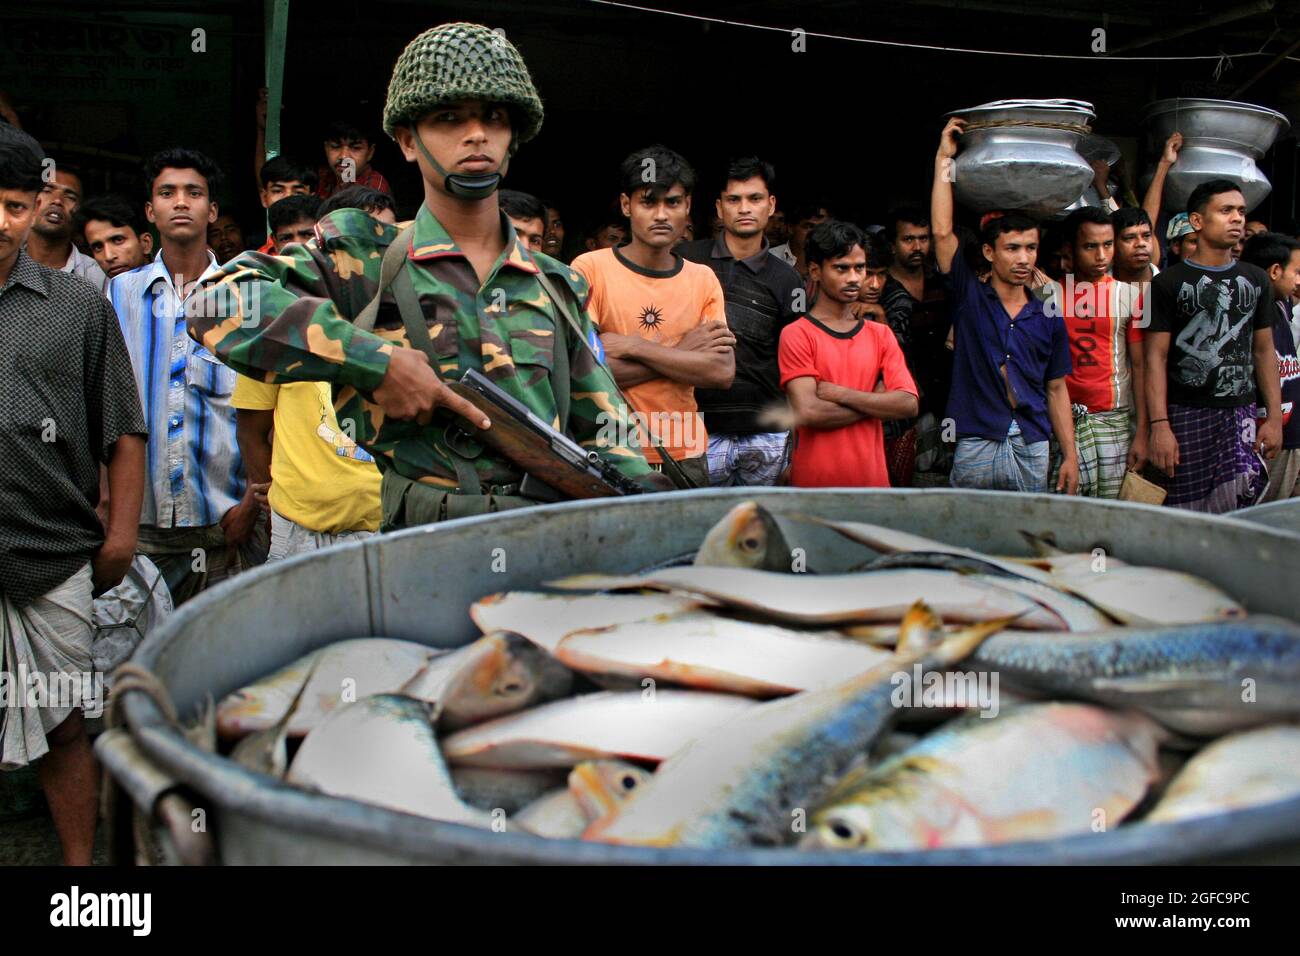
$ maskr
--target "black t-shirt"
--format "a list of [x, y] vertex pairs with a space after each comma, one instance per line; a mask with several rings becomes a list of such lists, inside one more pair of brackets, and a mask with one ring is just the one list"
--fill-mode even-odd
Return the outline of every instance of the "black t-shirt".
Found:
[[1224, 267], [1210, 267], [1183, 261], [1158, 274], [1153, 281], [1151, 331], [1171, 333], [1167, 365], [1169, 402], [1180, 405], [1227, 408], [1248, 405], [1256, 401], [1253, 353], [1253, 332], [1272, 326], [1273, 298], [1268, 274], [1258, 267], [1241, 261]]
[[1283, 417], [1283, 449], [1300, 449], [1300, 402], [1300, 359], [1289, 321], [1291, 311], [1290, 302], [1275, 301], [1273, 311], [1273, 343], [1278, 362], [1281, 390], [1281, 402]]
[[684, 259], [709, 266], [716, 273], [723, 290], [728, 326], [736, 336], [734, 384], [726, 390], [696, 388], [695, 395], [708, 433], [744, 435], [771, 430], [759, 420], [763, 408], [784, 400], [779, 384], [778, 348], [781, 330], [797, 319], [795, 294], [803, 285], [795, 269], [765, 250], [747, 260], [735, 260], [720, 239], [692, 241], [675, 249]]

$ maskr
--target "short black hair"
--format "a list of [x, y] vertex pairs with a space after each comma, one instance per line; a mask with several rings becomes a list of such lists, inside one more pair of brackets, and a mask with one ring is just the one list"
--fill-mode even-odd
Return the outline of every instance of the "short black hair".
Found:
[[83, 235], [86, 224], [91, 221], [105, 221], [116, 227], [130, 227], [138, 237], [143, 235], [149, 230], [141, 207], [119, 194], [104, 194], [83, 201], [79, 206], [74, 218], [74, 229]]
[[1188, 200], [1186, 211], [1190, 214], [1192, 211], [1202, 215], [1206, 207], [1213, 196], [1233, 191], [1242, 192], [1241, 186], [1232, 180], [1222, 178], [1202, 182], [1194, 188]]
[[357, 208], [371, 215], [386, 210], [396, 210], [395, 203], [392, 197], [386, 193], [360, 184], [354, 184], [338, 191], [322, 203], [318, 211], [318, 220], [341, 208]]
[[1113, 227], [1111, 216], [1103, 210], [1094, 206], [1085, 206], [1073, 211], [1064, 221], [1062, 228], [1065, 243], [1074, 249], [1077, 245], [1079, 231], [1084, 224], [1090, 224]]
[[731, 160], [729, 164], [724, 177], [719, 186], [719, 193], [723, 192], [729, 182], [739, 182], [748, 180], [755, 177], [761, 178], [769, 194], [775, 194], [775, 170], [772, 164], [756, 156], [749, 156]]
[[546, 208], [542, 202], [531, 194], [516, 190], [501, 189], [499, 193], [500, 199], [500, 207], [509, 218], [521, 220], [539, 219], [545, 224], [547, 219]]
[[182, 147], [173, 147], [154, 154], [146, 163], [144, 169], [145, 198], [151, 200], [154, 183], [164, 168], [193, 169], [203, 176], [207, 184], [209, 199], [214, 200], [224, 184], [224, 176], [215, 161], [200, 151]]
[[867, 258], [867, 268], [874, 269], [887, 268], [893, 263], [893, 246], [885, 239], [883, 230], [876, 232], [867, 232], [865, 250]]
[[999, 236], [1010, 232], [1037, 231], [1041, 240], [1042, 234], [1042, 227], [1036, 220], [1024, 213], [1016, 211], [1012, 211], [990, 219], [980, 231], [980, 245], [988, 245], [996, 248], [996, 241]]
[[830, 206], [824, 201], [819, 200], [815, 201], [801, 200], [792, 206], [786, 220], [788, 225], [793, 226], [806, 219], [813, 218], [823, 210], [827, 213], [828, 219], [833, 218], [833, 213]]
[[267, 209], [268, 222], [272, 233], [280, 229], [305, 220], [316, 222], [320, 216], [321, 199], [312, 195], [294, 194], [276, 203]]
[[0, 189], [39, 193], [43, 187], [41, 162], [33, 152], [21, 145], [6, 142], [0, 144]]
[[[676, 185], [681, 185], [688, 196], [692, 194], [696, 183], [696, 173], [686, 159], [678, 153], [659, 144], [655, 144], [629, 154], [620, 165], [620, 193], [632, 197], [648, 187], [652, 198], [659, 198]], [[653, 171], [653, 179], [647, 179], [645, 175]]]
[[259, 172], [259, 179], [262, 189], [268, 188], [273, 182], [300, 182], [315, 191], [319, 181], [316, 169], [310, 165], [281, 154], [266, 161]]
[[929, 228], [931, 224], [929, 213], [920, 206], [913, 204], [903, 204], [894, 207], [888, 211], [884, 224], [890, 240], [895, 242], [898, 237], [898, 224], [904, 222]]
[[610, 216], [609, 217], [598, 220], [593, 224], [586, 234], [585, 238], [594, 239], [602, 231], [608, 228], [616, 228], [626, 233], [628, 229], [628, 224], [626, 218]]
[[1142, 207], [1122, 207], [1111, 214], [1110, 221], [1115, 230], [1115, 234], [1117, 238], [1124, 230], [1143, 225], [1153, 228], [1149, 215]]
[[1293, 252], [1300, 249], [1300, 242], [1284, 234], [1272, 232], [1257, 233], [1246, 241], [1240, 259], [1266, 270], [1275, 264], [1285, 269]]
[[333, 119], [325, 125], [322, 142], [338, 141], [363, 140], [369, 144], [375, 142], [370, 133], [356, 117], [346, 117]]
[[865, 252], [868, 248], [867, 236], [859, 227], [851, 223], [833, 219], [829, 219], [813, 228], [809, 233], [805, 245], [805, 258], [807, 262], [821, 264], [827, 260], [844, 256], [855, 246], [861, 246]]

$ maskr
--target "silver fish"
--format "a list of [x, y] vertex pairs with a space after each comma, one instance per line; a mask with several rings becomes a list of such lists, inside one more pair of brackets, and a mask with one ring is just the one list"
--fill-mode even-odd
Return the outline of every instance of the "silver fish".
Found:
[[278, 778], [283, 777], [288, 766], [287, 745], [287, 734], [289, 723], [298, 709], [308, 686], [319, 662], [319, 657], [309, 669], [303, 683], [283, 716], [270, 728], [252, 733], [238, 742], [232, 751], [230, 756], [233, 761], [249, 769]]
[[696, 566], [738, 567], [788, 573], [792, 572], [792, 552], [776, 521], [769, 512], [754, 501], [745, 501], [731, 509], [706, 535], [693, 562]]
[[660, 762], [701, 733], [705, 733], [737, 713], [758, 705], [744, 697], [693, 691], [653, 690], [591, 693], [557, 701], [458, 731], [442, 739], [443, 751], [450, 763], [465, 766], [517, 768], [571, 767], [585, 760], [619, 757], [648, 762]]
[[796, 814], [814, 807], [830, 784], [867, 751], [899, 712], [894, 697], [899, 674], [908, 675], [918, 663], [923, 671], [949, 667], [967, 655], [992, 632], [1008, 623], [1007, 619], [977, 625], [947, 638], [937, 648], [894, 655], [887, 662], [837, 685], [757, 705], [697, 739], [661, 765], [652, 779], [621, 810], [588, 828], [583, 839], [638, 845], [716, 847], [783, 844], [791, 840]]
[[605, 627], [674, 615], [701, 607], [700, 600], [665, 594], [614, 594], [574, 595], [524, 591], [512, 591], [489, 595], [474, 603], [470, 610], [471, 619], [484, 632], [505, 631], [519, 634], [553, 653], [560, 640], [574, 631]]
[[1061, 630], [1065, 625], [1059, 616], [1036, 603], [1004, 588], [968, 580], [966, 575], [936, 570], [897, 570], [838, 575], [785, 574], [746, 569], [693, 567], [668, 569], [641, 576], [580, 575], [548, 583], [553, 587], [580, 590], [652, 587], [702, 595], [739, 609], [783, 621], [807, 624], [825, 624], [901, 620], [913, 604], [920, 600], [934, 608], [946, 621], [976, 622], [1017, 615], [1019, 627]]
[[304, 739], [291, 765], [286, 780], [298, 786], [428, 818], [486, 828], [492, 825], [492, 815], [465, 805], [457, 795], [440, 750], [431, 721], [430, 704], [394, 693], [369, 696], [334, 711]]
[[466, 646], [427, 663], [422, 671], [402, 688], [403, 693], [435, 705], [435, 721], [442, 729], [453, 730], [567, 695], [572, 686], [573, 672], [520, 635], [502, 632], [486, 635]]
[[572, 769], [565, 787], [549, 793], [522, 810], [511, 822], [536, 835], [559, 839], [574, 839], [580, 836], [586, 826], [610, 813], [630, 797], [651, 775], [641, 767], [622, 761], [606, 760], [582, 762]]
[[1091, 633], [1047, 635], [1024, 632], [1000, 634], [986, 642], [970, 657], [969, 666], [998, 672], [1002, 685], [1046, 697], [1081, 699], [1144, 712], [1173, 730], [1196, 736], [1216, 736], [1234, 730], [1300, 717], [1300, 625], [1280, 618], [1253, 615], [1247, 619], [1156, 628], [1130, 628]]
[[1157, 804], [1145, 818], [1148, 823], [1169, 822], [1216, 814], [1300, 796], [1300, 725], [1282, 724], [1231, 734], [1213, 742], [1192, 757], [1173, 780]]
[[801, 847], [836, 850], [907, 850], [986, 845], [1091, 832], [1099, 822], [1108, 829], [1121, 822], [1143, 798], [1157, 774], [1157, 751], [1164, 732], [1146, 716], [1082, 704], [1052, 703], [1022, 706], [992, 721], [972, 716], [943, 726], [903, 753], [842, 779], [811, 818], [811, 828]]
[[559, 660], [575, 670], [598, 674], [618, 674], [637, 678], [648, 677], [688, 686], [760, 697], [778, 696], [842, 681], [849, 674], [869, 669], [889, 656], [888, 652], [840, 637], [833, 632], [811, 633], [782, 627], [721, 617], [701, 611], [648, 621], [632, 622], [598, 630], [574, 632], [559, 642], [554, 652]]
[[1106, 555], [1101, 561], [1088, 555], [1066, 554], [1045, 546], [1038, 537], [1021, 532], [1037, 549], [1050, 551], [1045, 557], [1029, 562], [990, 555], [868, 523], [833, 521], [807, 516], [799, 518], [828, 527], [847, 538], [886, 553], [901, 551], [941, 552], [988, 563], [1009, 574], [1021, 576], [1066, 591], [1086, 601], [1116, 621], [1127, 624], [1173, 624], [1226, 619], [1245, 616], [1246, 609], [1221, 590], [1203, 578], [1166, 568], [1130, 565]]

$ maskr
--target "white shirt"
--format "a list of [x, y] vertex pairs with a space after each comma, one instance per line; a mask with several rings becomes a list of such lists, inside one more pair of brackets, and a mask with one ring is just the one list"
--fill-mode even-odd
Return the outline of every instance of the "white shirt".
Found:
[[82, 253], [73, 245], [67, 261], [60, 271], [76, 275], [91, 283], [99, 291], [106, 294], [107, 278], [105, 274], [93, 258]]
[[769, 252], [782, 260], [792, 267], [796, 265], [797, 261], [797, 257], [792, 251], [788, 242], [777, 246], [770, 247]]

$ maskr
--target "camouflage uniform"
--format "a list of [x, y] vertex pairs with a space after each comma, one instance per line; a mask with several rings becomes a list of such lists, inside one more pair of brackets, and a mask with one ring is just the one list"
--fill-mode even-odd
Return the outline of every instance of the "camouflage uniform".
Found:
[[[385, 525], [408, 524], [529, 504], [517, 496], [518, 469], [478, 443], [455, 442], [473, 458], [484, 493], [502, 499], [485, 504], [458, 499], [455, 465], [447, 450], [447, 427], [460, 418], [440, 410], [429, 424], [385, 419], [383, 410], [368, 396], [384, 379], [393, 345], [410, 346], [394, 298], [386, 291], [372, 333], [353, 327], [352, 322], [378, 290], [382, 254], [399, 232], [355, 209], [340, 209], [318, 222], [316, 242], [293, 246], [281, 257], [246, 251], [209, 277], [187, 316], [189, 334], [236, 371], [265, 382], [322, 381], [332, 382], [337, 419], [375, 458], [384, 474]], [[567, 265], [526, 249], [503, 214], [506, 247], [481, 287], [473, 267], [428, 208], [422, 205], [412, 227], [413, 241], [407, 268], [424, 313], [442, 377], [453, 380], [469, 368], [476, 368], [543, 419], [558, 426], [557, 406], [550, 379], [557, 328], [566, 333], [570, 370], [569, 430], [574, 439], [636, 480], [653, 473], [640, 452], [600, 437], [627, 433], [623, 409], [627, 406], [608, 370], [576, 336], [535, 277], [541, 270], [560, 292], [592, 345], [599, 343], [590, 318], [581, 306], [588, 294], [585, 280]], [[392, 498], [406, 495], [411, 482], [446, 490], [452, 495], [414, 514]]]

